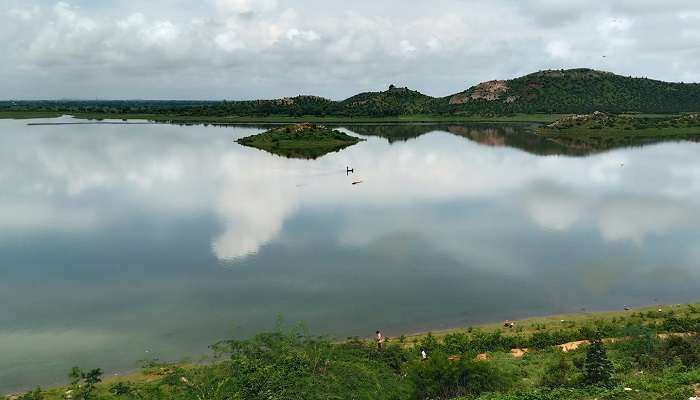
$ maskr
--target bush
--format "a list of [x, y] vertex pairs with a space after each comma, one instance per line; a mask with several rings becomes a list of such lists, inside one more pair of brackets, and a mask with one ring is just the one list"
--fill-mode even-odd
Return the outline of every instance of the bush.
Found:
[[656, 370], [663, 366], [663, 360], [656, 355], [660, 342], [656, 334], [651, 330], [647, 328], [642, 328], [632, 334], [629, 339], [616, 344], [616, 347], [621, 350], [623, 354], [627, 354], [640, 368]]
[[45, 398], [44, 393], [40, 387], [37, 387], [36, 389], [32, 391], [17, 397], [17, 400], [44, 400]]
[[700, 365], [700, 340], [696, 337], [686, 337], [672, 336], [663, 341], [659, 349], [659, 356], [666, 360], [667, 364], [672, 364], [678, 359], [685, 367], [691, 367]]
[[550, 388], [565, 387], [571, 386], [574, 382], [573, 374], [573, 365], [566, 358], [563, 354], [559, 354], [557, 362], [551, 364], [545, 368], [544, 375], [541, 382], [542, 386]]
[[584, 367], [584, 381], [586, 384], [595, 385], [608, 386], [612, 384], [613, 378], [613, 367], [607, 356], [604, 344], [601, 339], [594, 339], [588, 347]]
[[682, 318], [671, 316], [663, 321], [661, 327], [664, 331], [671, 332], [688, 332], [697, 331], [699, 326], [698, 320], [691, 318]]
[[313, 399], [346, 398], [350, 392], [355, 399], [387, 399], [406, 398], [410, 393], [410, 384], [399, 375], [400, 368], [411, 354], [397, 345], [388, 346], [380, 350], [370, 343], [354, 340], [341, 344], [333, 344], [328, 338], [312, 336], [298, 330], [284, 331], [280, 329], [274, 332], [263, 333], [246, 340], [231, 340], [219, 343], [214, 348], [220, 354], [229, 354], [229, 360], [209, 366], [173, 371], [166, 381], [182, 399], [203, 398], [210, 400], [239, 399], [252, 400]]
[[502, 391], [507, 389], [512, 382], [510, 378], [488, 362], [474, 360], [465, 356], [457, 360], [451, 360], [443, 353], [433, 354], [427, 361], [415, 361], [410, 363], [407, 368], [407, 374], [413, 385], [415, 399], [447, 399], [458, 396], [469, 395], [477, 395], [485, 392], [498, 390]]

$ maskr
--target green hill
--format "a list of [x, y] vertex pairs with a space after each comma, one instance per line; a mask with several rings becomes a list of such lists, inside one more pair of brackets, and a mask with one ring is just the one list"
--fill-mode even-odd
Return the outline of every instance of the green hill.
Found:
[[667, 113], [700, 112], [700, 83], [671, 83], [645, 78], [628, 77], [590, 69], [570, 69], [541, 71], [513, 79], [487, 81], [446, 97], [432, 97], [408, 88], [391, 85], [386, 91], [361, 93], [340, 101], [307, 95], [267, 100], [221, 101], [160, 101], [138, 100], [102, 101], [0, 101], [0, 112], [9, 115], [24, 115], [28, 112], [65, 113], [76, 115], [89, 115], [96, 118], [106, 117], [129, 118], [136, 115], [153, 119], [174, 118], [206, 118], [233, 119], [243, 117], [295, 117], [302, 120], [306, 117], [368, 117], [372, 118], [422, 115], [436, 119], [476, 115], [480, 116], [541, 113], [556, 114], [603, 112]]
[[388, 90], [381, 92], [367, 92], [358, 94], [340, 102], [337, 111], [337, 115], [352, 116], [389, 116], [433, 113], [435, 98], [423, 94], [417, 91], [411, 90], [406, 87], [400, 88], [391, 85]]
[[587, 113], [595, 111], [618, 112], [668, 113], [696, 111], [700, 110], [700, 84], [671, 83], [645, 78], [626, 77], [607, 72], [587, 69], [541, 71], [514, 79], [483, 82], [466, 90], [444, 98], [439, 111], [443, 112], [544, 113]]

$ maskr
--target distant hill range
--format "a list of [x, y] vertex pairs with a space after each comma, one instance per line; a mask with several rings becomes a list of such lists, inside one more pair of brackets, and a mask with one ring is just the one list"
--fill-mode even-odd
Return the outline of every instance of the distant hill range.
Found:
[[270, 100], [226, 101], [111, 101], [30, 101], [0, 102], [0, 110], [45, 110], [69, 112], [150, 113], [201, 116], [267, 116], [274, 115], [297, 116], [353, 116], [378, 117], [423, 114], [436, 115], [538, 113], [586, 113], [594, 111], [654, 113], [668, 113], [700, 111], [700, 83], [671, 83], [645, 78], [626, 77], [607, 72], [589, 69], [570, 69], [541, 71], [513, 79], [487, 81], [446, 97], [432, 97], [410, 89], [391, 86], [385, 91], [361, 93], [344, 100], [336, 101], [316, 96], [301, 96]]

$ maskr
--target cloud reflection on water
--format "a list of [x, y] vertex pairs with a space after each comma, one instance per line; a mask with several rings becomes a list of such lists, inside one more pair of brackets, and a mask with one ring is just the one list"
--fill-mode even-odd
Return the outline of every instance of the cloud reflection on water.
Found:
[[[212, 240], [212, 249], [219, 259], [235, 259], [256, 253], [261, 246], [279, 236], [285, 221], [299, 209], [342, 209], [351, 204], [355, 207], [394, 206], [450, 199], [492, 201], [508, 198], [520, 198], [523, 210], [535, 224], [549, 230], [568, 231], [575, 223], [597, 224], [603, 240], [631, 240], [640, 245], [647, 233], [664, 234], [692, 218], [700, 188], [700, 167], [696, 165], [697, 144], [661, 144], [638, 149], [613, 151], [585, 158], [539, 157], [507, 147], [488, 149], [445, 132], [438, 132], [389, 146], [377, 139], [312, 162], [287, 159], [236, 146], [232, 138], [249, 134], [251, 129], [160, 126], [145, 126], [146, 132], [127, 126], [24, 127], [22, 122], [4, 122], [4, 129], [23, 133], [5, 136], [0, 167], [0, 190], [3, 194], [0, 221], [4, 235], [55, 230], [77, 233], [100, 229], [119, 220], [127, 207], [145, 213], [179, 218], [208, 214], [215, 215], [223, 228]], [[355, 167], [363, 184], [353, 188], [342, 172], [346, 164]], [[411, 219], [407, 217], [385, 224], [375, 220], [376, 226], [400, 226]], [[375, 228], [361, 234], [355, 232], [354, 237], [373, 236]]]
[[[63, 377], [69, 365], [59, 365], [27, 344], [24, 334], [51, 339], [51, 348], [64, 349], [61, 363], [101, 363], [106, 369], [129, 367], [149, 349], [171, 357], [204, 353], [207, 345], [229, 333], [232, 320], [244, 335], [268, 326], [278, 312], [325, 332], [357, 335], [380, 326], [399, 332], [531, 314], [649, 302], [654, 296], [676, 302], [694, 297], [698, 273], [698, 208], [700, 189], [699, 144], [669, 143], [613, 151], [585, 157], [539, 156], [528, 152], [527, 144], [540, 142], [514, 137], [498, 140], [499, 130], [453, 129], [454, 133], [435, 128], [402, 142], [370, 136], [368, 141], [313, 161], [286, 159], [235, 144], [233, 139], [256, 132], [258, 128], [94, 125], [26, 127], [25, 121], [0, 121], [0, 270], [4, 275], [0, 287], [0, 354], [11, 349], [14, 359], [26, 358], [21, 368], [12, 369], [0, 359], [0, 382], [36, 382], [37, 376]], [[81, 337], [104, 352], [79, 353], [71, 337]], [[346, 177], [345, 166], [355, 167], [355, 174]], [[525, 143], [518, 148], [499, 145], [503, 143]], [[519, 136], [520, 128], [512, 127], [509, 134]]]

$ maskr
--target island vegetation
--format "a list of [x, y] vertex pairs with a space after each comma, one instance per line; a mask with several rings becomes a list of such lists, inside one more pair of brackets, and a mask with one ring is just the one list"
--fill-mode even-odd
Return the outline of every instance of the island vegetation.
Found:
[[245, 339], [224, 340], [211, 347], [218, 358], [208, 364], [146, 362], [141, 372], [119, 377], [104, 377], [100, 369], [72, 369], [68, 387], [40, 389], [7, 397], [14, 400], [103, 399], [196, 399], [205, 400], [244, 399], [248, 400], [289, 399], [460, 399], [498, 400], [635, 399], [643, 400], [686, 399], [700, 394], [700, 306], [696, 305], [659, 306], [627, 311], [564, 315], [450, 330], [441, 332], [391, 338], [380, 346], [370, 340], [351, 338], [342, 341], [311, 335], [302, 327], [286, 328], [280, 323], [277, 329]]
[[238, 139], [238, 143], [245, 146], [252, 147], [278, 155], [290, 158], [315, 159], [328, 153], [338, 151], [364, 140], [324, 126], [311, 123], [303, 123], [273, 128], [262, 133]]
[[690, 113], [678, 115], [641, 115], [613, 114], [597, 111], [590, 114], [579, 114], [564, 117], [554, 122], [538, 128], [536, 132], [543, 137], [571, 148], [592, 149], [603, 150], [616, 147], [651, 143], [660, 141], [677, 140], [700, 141], [700, 113]]

